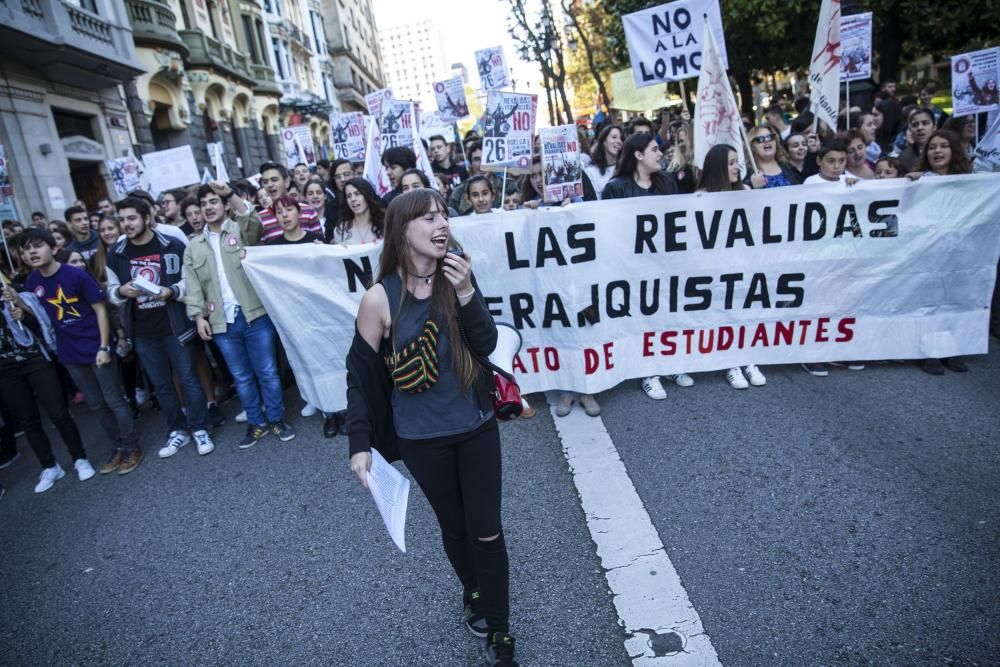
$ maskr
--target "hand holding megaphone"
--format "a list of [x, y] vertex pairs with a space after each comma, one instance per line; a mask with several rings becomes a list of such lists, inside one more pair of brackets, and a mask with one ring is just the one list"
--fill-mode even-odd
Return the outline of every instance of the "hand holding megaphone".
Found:
[[457, 252], [449, 250], [444, 258], [442, 269], [445, 276], [454, 287], [460, 301], [471, 297], [474, 291], [471, 280], [471, 257], [467, 251], [461, 250]]

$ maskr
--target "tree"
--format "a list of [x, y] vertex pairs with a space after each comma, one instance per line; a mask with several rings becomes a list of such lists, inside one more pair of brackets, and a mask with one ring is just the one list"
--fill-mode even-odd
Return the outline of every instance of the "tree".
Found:
[[[551, 0], [543, 0], [539, 3], [532, 2], [539, 7], [538, 13], [529, 13], [527, 8], [528, 0], [509, 0], [510, 9], [508, 29], [523, 59], [536, 61], [541, 69], [547, 92], [553, 87], [558, 94], [557, 103], [561, 101], [561, 111], [557, 108], [554, 113], [554, 118], [557, 124], [563, 124], [563, 116], [566, 124], [574, 122], [571, 107], [566, 90], [567, 71], [563, 47], [563, 39], [554, 24]], [[550, 104], [550, 118], [553, 116]]]
[[[602, 28], [607, 21], [607, 16], [600, 3], [596, 2], [586, 5], [579, 0], [561, 0], [561, 6], [569, 21], [579, 45], [583, 47], [583, 53], [588, 72], [592, 77], [600, 98], [606, 105], [611, 99], [605, 84], [605, 78], [610, 76], [610, 68], [606, 50], [595, 46], [602, 41], [600, 37]], [[576, 56], [575, 42], [570, 42], [571, 53]], [[572, 81], [575, 89], [582, 82]]]

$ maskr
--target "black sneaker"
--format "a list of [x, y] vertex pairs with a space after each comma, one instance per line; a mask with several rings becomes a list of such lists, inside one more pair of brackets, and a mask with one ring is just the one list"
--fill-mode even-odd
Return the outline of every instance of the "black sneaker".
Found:
[[281, 441], [286, 442], [294, 439], [296, 435], [294, 429], [288, 424], [284, 422], [276, 422], [271, 424], [271, 432], [278, 437]]
[[11, 465], [14, 461], [18, 459], [20, 455], [16, 448], [13, 452], [5, 453], [0, 454], [0, 469], [4, 469]]
[[226, 422], [226, 418], [219, 407], [218, 403], [215, 401], [208, 402], [208, 411], [209, 419], [213, 428], [220, 427]]
[[940, 359], [926, 359], [919, 362], [920, 369], [929, 374], [933, 375], [940, 376], [945, 374], [945, 368]]
[[479, 638], [487, 638], [488, 634], [488, 626], [485, 617], [482, 613], [479, 594], [476, 590], [463, 594], [463, 601], [464, 605], [463, 616], [463, 620], [466, 627], [470, 633]]
[[968, 366], [961, 359], [952, 357], [954, 358], [946, 358], [941, 361], [942, 365], [949, 370], [960, 373], [968, 372]]
[[323, 431], [324, 438], [331, 438], [336, 437], [341, 427], [341, 421], [338, 413], [331, 413], [325, 416]]
[[486, 646], [486, 652], [487, 664], [491, 667], [518, 667], [518, 663], [514, 659], [514, 650], [515, 640], [509, 634], [502, 632], [494, 632], [489, 635]]
[[268, 434], [268, 428], [265, 426], [257, 426], [259, 425], [248, 424], [245, 437], [238, 445], [238, 449], [248, 449], [254, 446], [257, 442]]

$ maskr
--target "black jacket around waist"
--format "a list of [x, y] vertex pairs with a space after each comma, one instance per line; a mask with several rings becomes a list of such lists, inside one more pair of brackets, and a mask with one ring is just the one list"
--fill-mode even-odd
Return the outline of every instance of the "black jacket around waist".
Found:
[[[348, 405], [345, 425], [349, 441], [349, 456], [375, 448], [389, 463], [400, 458], [391, 402], [393, 383], [384, 359], [388, 356], [388, 339], [382, 339], [379, 351], [373, 350], [360, 334], [356, 325], [353, 341], [346, 360]], [[469, 347], [479, 356], [488, 357], [496, 347], [498, 335], [497, 328], [473, 276], [472, 281], [477, 292], [466, 305], [456, 308]], [[483, 412], [493, 411], [492, 398], [493, 382], [492, 373], [484, 370], [476, 384], [477, 400]]]

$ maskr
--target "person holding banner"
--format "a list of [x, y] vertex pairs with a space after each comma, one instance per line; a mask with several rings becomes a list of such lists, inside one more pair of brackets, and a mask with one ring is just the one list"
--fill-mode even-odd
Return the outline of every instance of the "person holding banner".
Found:
[[845, 141], [847, 148], [847, 158], [846, 173], [856, 178], [865, 180], [874, 178], [874, 172], [867, 162], [867, 147], [863, 133], [859, 130], [854, 129], [841, 134], [841, 138]]
[[792, 132], [785, 142], [785, 152], [787, 156], [786, 164], [794, 173], [799, 182], [803, 182], [806, 177], [804, 173], [808, 155], [808, 146], [806, 138], [804, 134], [796, 132]]
[[617, 125], [608, 125], [601, 131], [594, 146], [590, 164], [584, 168], [584, 172], [589, 178], [599, 199], [603, 198], [604, 188], [615, 175], [615, 169], [624, 144], [624, 133], [621, 127]]
[[[323, 230], [322, 235], [315, 235], [326, 242], [330, 238], [337, 219], [337, 208], [336, 201], [328, 195], [328, 189], [320, 178], [314, 177], [307, 182], [304, 191], [304, 199], [319, 215], [319, 222]], [[284, 234], [287, 238], [287, 229]]]
[[758, 171], [747, 175], [744, 182], [756, 189], [779, 187], [800, 184], [793, 170], [785, 163], [783, 151], [780, 146], [776, 132], [767, 126], [759, 126], [752, 129], [749, 134], [749, 140]]
[[351, 469], [366, 488], [373, 443], [390, 460], [401, 457], [433, 508], [441, 530], [445, 552], [463, 588], [464, 624], [470, 632], [485, 639], [488, 665], [516, 666], [513, 638], [509, 634], [509, 563], [500, 513], [501, 499], [500, 436], [492, 404], [493, 377], [476, 361], [493, 353], [498, 337], [497, 328], [472, 275], [472, 261], [452, 239], [445, 200], [434, 190], [420, 189], [396, 197], [386, 214], [386, 238], [376, 282], [364, 295], [357, 316], [355, 338], [348, 356], [348, 429]]

